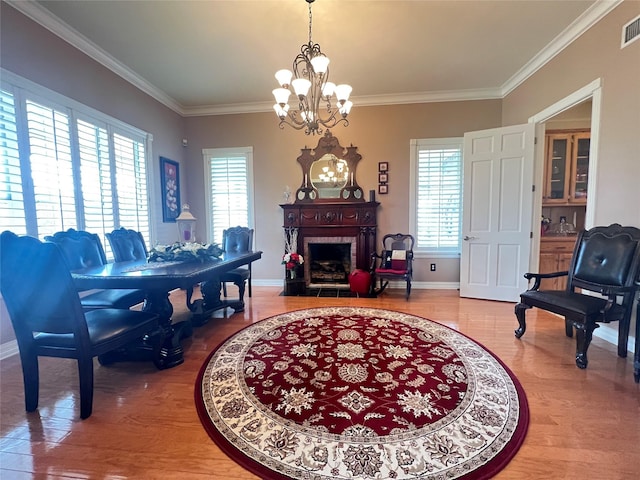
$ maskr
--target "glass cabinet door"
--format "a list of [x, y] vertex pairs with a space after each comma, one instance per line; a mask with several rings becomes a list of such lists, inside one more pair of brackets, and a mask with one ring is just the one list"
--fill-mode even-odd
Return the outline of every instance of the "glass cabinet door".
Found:
[[583, 134], [576, 134], [574, 137], [574, 152], [572, 170], [573, 178], [571, 184], [570, 202], [577, 203], [585, 203], [587, 198], [588, 173], [589, 167], [590, 139], [590, 132]]
[[569, 192], [568, 188], [569, 178], [569, 174], [568, 169], [570, 164], [569, 159], [571, 146], [570, 137], [567, 135], [549, 135], [547, 162], [546, 168], [547, 174], [546, 190], [544, 201], [548, 203], [561, 203], [566, 202]]

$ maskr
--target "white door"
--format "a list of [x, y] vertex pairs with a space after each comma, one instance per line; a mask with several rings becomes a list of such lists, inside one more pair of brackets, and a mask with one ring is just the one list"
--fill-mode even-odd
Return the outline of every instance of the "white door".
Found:
[[464, 137], [463, 166], [463, 209], [462, 244], [460, 274], [460, 296], [505, 301], [517, 301], [520, 295], [527, 287], [527, 280], [522, 276], [528, 271], [531, 245], [535, 125], [531, 123], [495, 129], [466, 133]]

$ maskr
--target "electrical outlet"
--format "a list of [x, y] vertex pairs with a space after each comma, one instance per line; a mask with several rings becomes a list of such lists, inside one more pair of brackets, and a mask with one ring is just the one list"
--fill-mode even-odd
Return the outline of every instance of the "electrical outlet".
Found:
[[436, 271], [436, 265], [435, 263], [431, 263], [430, 266], [430, 270], [432, 271]]

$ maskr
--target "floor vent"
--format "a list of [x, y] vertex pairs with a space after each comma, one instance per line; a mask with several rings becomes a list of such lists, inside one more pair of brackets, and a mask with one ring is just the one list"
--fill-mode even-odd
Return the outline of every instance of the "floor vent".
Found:
[[622, 31], [622, 36], [621, 49], [629, 45], [640, 38], [640, 15], [634, 19], [629, 22], [623, 26]]

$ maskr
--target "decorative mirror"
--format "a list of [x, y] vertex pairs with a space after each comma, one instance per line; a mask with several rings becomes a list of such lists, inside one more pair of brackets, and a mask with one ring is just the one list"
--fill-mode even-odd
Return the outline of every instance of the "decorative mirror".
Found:
[[357, 147], [352, 146], [344, 148], [340, 145], [338, 139], [332, 135], [330, 131], [326, 130], [325, 135], [319, 139], [318, 144], [314, 150], [306, 147], [301, 150], [301, 155], [296, 159], [303, 169], [303, 183], [296, 193], [296, 202], [349, 201], [359, 202], [364, 200], [363, 190], [358, 186], [356, 179], [356, 171], [357, 163], [363, 158], [357, 152]]

